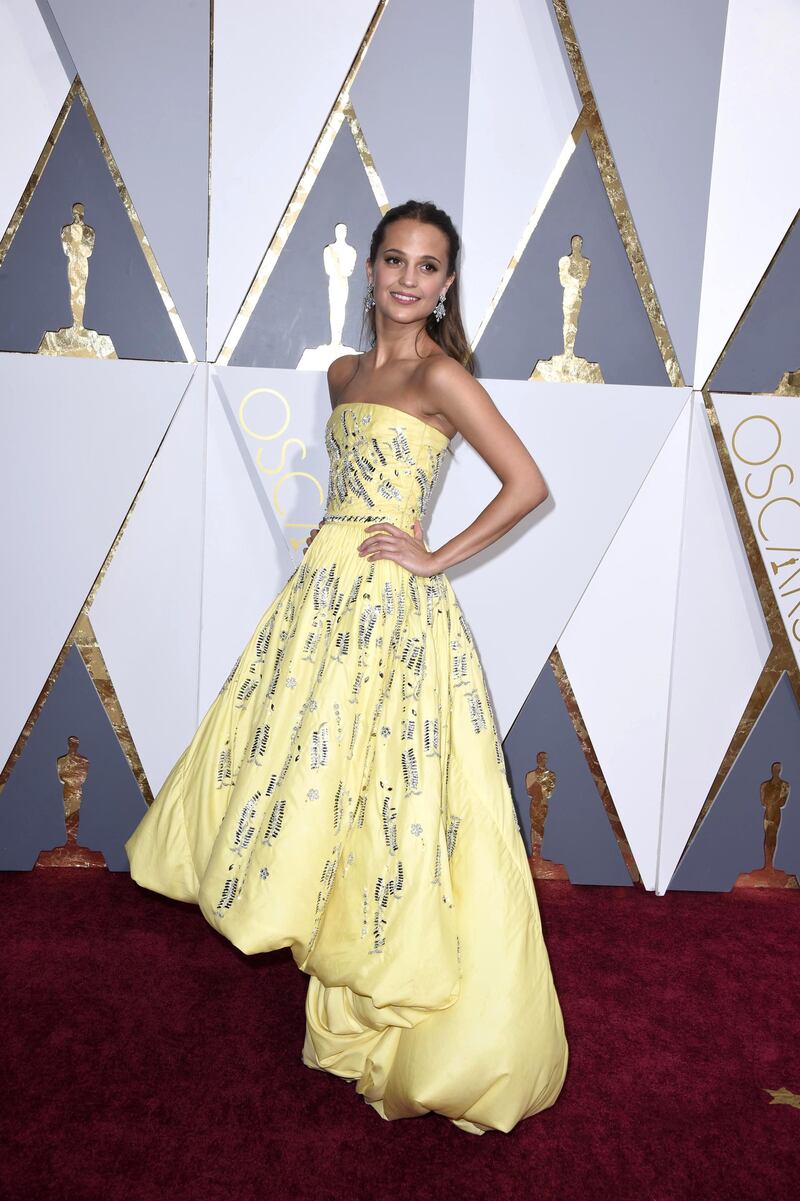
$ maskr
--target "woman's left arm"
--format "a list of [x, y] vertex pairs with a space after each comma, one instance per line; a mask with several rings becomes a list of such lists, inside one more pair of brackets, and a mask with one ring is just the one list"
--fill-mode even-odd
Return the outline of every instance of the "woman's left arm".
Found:
[[500, 491], [466, 528], [432, 553], [433, 571], [438, 573], [474, 555], [496, 541], [547, 498], [549, 492], [539, 467], [518, 435], [501, 414], [482, 385], [452, 359], [438, 357], [430, 362], [426, 376], [426, 397], [434, 408], [448, 419], [493, 470], [502, 483]]

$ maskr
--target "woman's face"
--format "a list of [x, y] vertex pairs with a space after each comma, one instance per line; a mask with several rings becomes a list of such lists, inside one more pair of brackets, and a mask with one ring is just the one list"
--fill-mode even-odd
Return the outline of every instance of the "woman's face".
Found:
[[377, 311], [395, 321], [409, 323], [426, 319], [437, 303], [441, 292], [451, 285], [454, 276], [448, 273], [448, 238], [438, 227], [408, 218], [393, 221], [387, 228], [374, 262], [367, 264], [367, 273], [374, 285], [374, 294]]

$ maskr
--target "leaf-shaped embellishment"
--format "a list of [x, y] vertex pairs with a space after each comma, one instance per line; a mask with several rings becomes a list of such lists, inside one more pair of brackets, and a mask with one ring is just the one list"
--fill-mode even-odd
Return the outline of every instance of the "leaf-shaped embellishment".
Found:
[[262, 795], [260, 789], [242, 806], [234, 828], [234, 837], [231, 850], [240, 855], [247, 849], [255, 833], [256, 826], [254, 821], [259, 801]]
[[461, 818], [453, 815], [449, 820], [446, 832], [446, 846], [448, 859], [451, 859], [455, 849], [458, 830], [461, 823]]
[[227, 910], [230, 908], [236, 895], [239, 883], [239, 877], [231, 877], [226, 880], [218, 903], [216, 908], [215, 913], [218, 918], [222, 918]]
[[284, 797], [276, 800], [267, 823], [262, 842], [267, 845], [272, 845], [280, 833], [283, 823], [286, 801]]
[[466, 694], [469, 715], [472, 725], [474, 733], [479, 733], [486, 728], [486, 719], [484, 710], [478, 690], [474, 689]]
[[439, 734], [440, 724], [438, 719], [425, 719], [423, 726], [423, 745], [425, 756], [433, 756], [439, 754]]

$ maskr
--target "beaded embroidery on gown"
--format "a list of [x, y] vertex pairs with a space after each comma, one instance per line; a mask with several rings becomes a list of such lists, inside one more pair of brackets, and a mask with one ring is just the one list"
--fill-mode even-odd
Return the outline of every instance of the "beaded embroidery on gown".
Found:
[[126, 845], [133, 877], [141, 886], [199, 905], [207, 921], [247, 955], [289, 946], [300, 969], [309, 974], [303, 1063], [355, 1081], [357, 1090], [388, 1120], [438, 1111], [467, 1131], [504, 1130], [554, 1103], [563, 1084], [568, 1051], [532, 882], [481, 666], [470, 630], [446, 574], [418, 577], [390, 559], [369, 561], [356, 553], [368, 523], [385, 520], [411, 532], [435, 484], [449, 439], [426, 421], [386, 404], [344, 403], [334, 408], [324, 431], [330, 466], [326, 515], [302, 560], [269, 607], [149, 810]]

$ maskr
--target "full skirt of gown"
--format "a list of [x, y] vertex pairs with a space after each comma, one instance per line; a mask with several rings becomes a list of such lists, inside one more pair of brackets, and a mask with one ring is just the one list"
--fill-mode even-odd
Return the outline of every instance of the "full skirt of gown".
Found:
[[[387, 1120], [438, 1111], [467, 1131], [509, 1130], [521, 1119], [552, 1105], [561, 1090], [569, 1056], [526, 852], [521, 838], [480, 660], [467, 623], [446, 574], [418, 577], [390, 559], [369, 561], [357, 553], [370, 525], [383, 519], [411, 532], [436, 480], [448, 439], [427, 423], [389, 405], [337, 405], [325, 429], [331, 474], [324, 520], [303, 559], [263, 615], [223, 686], [127, 845], [133, 879], [148, 889], [198, 905], [208, 922], [247, 955], [289, 946], [297, 966], [309, 976], [303, 1063], [356, 1082], [357, 1091]], [[502, 595], [495, 597], [497, 620], [503, 621]]]

